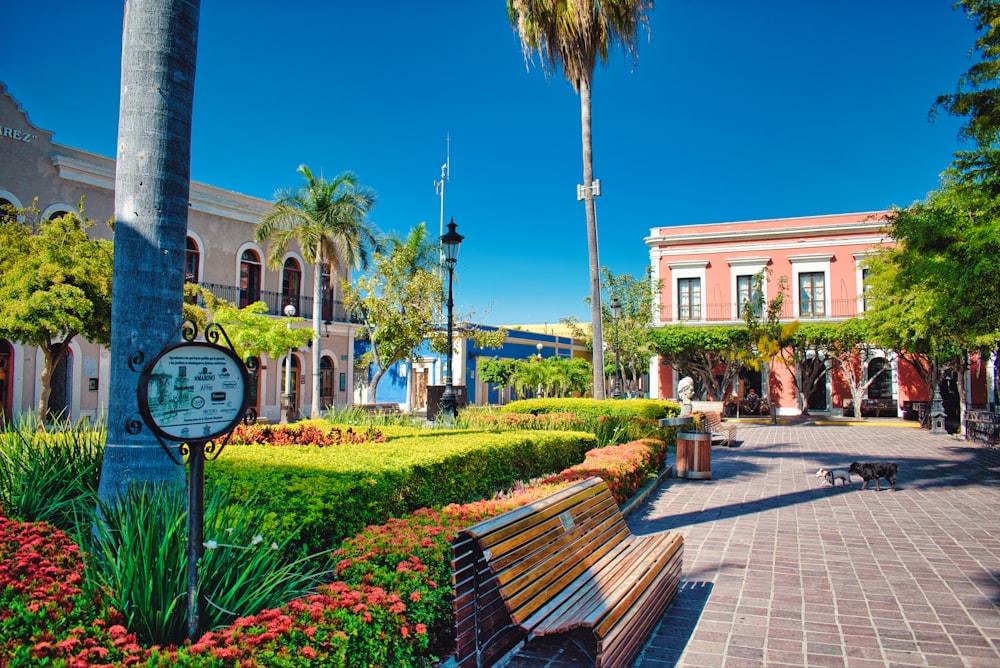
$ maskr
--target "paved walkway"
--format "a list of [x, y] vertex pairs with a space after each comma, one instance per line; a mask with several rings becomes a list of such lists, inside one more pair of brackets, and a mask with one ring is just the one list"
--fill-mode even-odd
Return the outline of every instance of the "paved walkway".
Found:
[[[739, 425], [737, 448], [712, 448], [712, 481], [670, 479], [630, 516], [629, 524], [636, 533], [678, 529], [685, 537], [684, 575], [679, 593], [636, 662], [636, 668], [778, 666], [900, 666], [997, 668], [1000, 664], [1000, 451], [911, 428], [880, 426], [820, 426], [807, 423], [787, 426]], [[899, 463], [899, 491], [861, 489], [855, 476], [855, 489], [830, 488], [813, 475], [818, 467], [843, 467], [861, 460], [891, 460]], [[511, 668], [582, 666], [589, 663], [572, 646], [534, 643], [506, 664]]]

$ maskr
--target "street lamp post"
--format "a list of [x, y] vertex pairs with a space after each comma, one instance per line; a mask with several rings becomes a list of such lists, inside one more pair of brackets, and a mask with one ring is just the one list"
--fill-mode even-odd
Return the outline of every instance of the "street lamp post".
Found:
[[621, 314], [621, 304], [616, 295], [612, 299], [611, 307], [614, 324], [615, 365], [613, 398], [618, 399], [622, 397], [621, 385], [622, 381], [620, 365], [620, 352], [618, 334], [618, 325]]
[[[283, 423], [290, 423], [294, 421], [294, 408], [292, 404], [291, 385], [292, 347], [290, 349], [286, 360], [284, 393], [282, 396], [282, 407], [284, 410], [281, 421]], [[290, 303], [284, 307], [283, 312], [286, 317], [291, 318], [296, 315], [296, 307]], [[287, 325], [287, 330], [292, 330], [290, 321]]]
[[440, 413], [447, 422], [453, 421], [456, 416], [457, 400], [453, 384], [452, 371], [453, 343], [453, 275], [458, 256], [459, 248], [464, 237], [456, 232], [457, 226], [452, 218], [448, 226], [448, 232], [440, 237], [448, 270], [447, 327], [447, 349], [445, 387], [440, 403]]

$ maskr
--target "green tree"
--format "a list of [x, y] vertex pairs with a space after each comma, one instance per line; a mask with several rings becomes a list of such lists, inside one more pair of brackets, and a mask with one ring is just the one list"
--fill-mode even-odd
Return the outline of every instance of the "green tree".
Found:
[[825, 380], [829, 374], [830, 347], [836, 340], [838, 328], [837, 323], [802, 323], [785, 341], [786, 345], [781, 352], [789, 365], [793, 367], [796, 401], [802, 414], [809, 414], [809, 397]]
[[502, 359], [497, 357], [493, 357], [488, 359], [479, 359], [477, 372], [482, 382], [495, 385], [500, 397], [500, 405], [504, 404], [505, 394], [504, 389], [509, 387], [511, 383], [511, 379], [516, 370], [519, 361], [511, 359]]
[[862, 318], [852, 318], [837, 324], [835, 335], [830, 342], [830, 356], [847, 383], [851, 395], [856, 419], [864, 419], [861, 408], [868, 389], [875, 380], [889, 368], [885, 365], [876, 373], [865, 379], [865, 364], [875, 346], [872, 342], [873, 338], [868, 321]]
[[[654, 354], [650, 340], [650, 332], [653, 328], [654, 316], [662, 286], [662, 281], [653, 282], [651, 268], [647, 267], [644, 275], [638, 279], [628, 274], [615, 275], [605, 266], [602, 270], [604, 290], [610, 297], [603, 310], [606, 321], [611, 331], [617, 330], [617, 352], [613, 346], [608, 349], [617, 357], [620, 353], [620, 359], [612, 359], [611, 368], [605, 371], [614, 374], [615, 362], [619, 363], [624, 381], [623, 391], [630, 396], [636, 396], [640, 386], [640, 378], [648, 372], [648, 361]], [[621, 309], [620, 318], [615, 322], [610, 305], [616, 297], [619, 301]]]
[[414, 353], [435, 331], [441, 319], [442, 283], [436, 272], [436, 255], [428, 252], [427, 232], [425, 224], [421, 223], [410, 231], [406, 239], [390, 239], [384, 252], [376, 252], [373, 258], [370, 272], [358, 278], [354, 287], [344, 282], [343, 291], [345, 305], [363, 324], [357, 335], [369, 342], [369, 350], [358, 358], [359, 366], [375, 368], [369, 386], [370, 402], [377, 402], [378, 383], [393, 364], [413, 357]]
[[[371, 253], [378, 250], [380, 242], [377, 230], [368, 217], [377, 199], [374, 191], [360, 184], [356, 175], [346, 171], [329, 181], [321, 177], [315, 177], [307, 165], [300, 165], [297, 171], [305, 180], [305, 186], [278, 192], [273, 206], [262, 218], [255, 235], [258, 242], [270, 240], [268, 263], [273, 269], [282, 266], [287, 249], [294, 240], [298, 243], [304, 257], [314, 268], [312, 325], [315, 339], [320, 339], [322, 316], [323, 268], [329, 267], [331, 282], [341, 269], [367, 268]], [[313, 346], [312, 357], [313, 364], [311, 418], [320, 416], [320, 346]]]
[[[766, 268], [754, 275], [750, 298], [744, 305], [742, 313], [749, 340], [749, 346], [738, 354], [738, 361], [750, 369], [759, 370], [766, 364], [770, 370], [785, 347], [798, 328], [798, 321], [786, 324], [781, 323], [780, 318], [787, 290], [788, 279], [785, 275], [777, 278], [775, 294], [771, 300], [766, 300], [763, 285], [770, 282], [771, 271]], [[771, 413], [771, 422], [776, 423], [776, 402], [771, 395], [771, 381], [769, 377], [765, 390]]]
[[953, 6], [962, 8], [974, 24], [977, 36], [973, 47], [980, 57], [959, 80], [955, 92], [938, 96], [932, 111], [932, 117], [939, 109], [955, 116], [968, 117], [961, 131], [961, 137], [973, 140], [983, 149], [1000, 140], [1000, 2], [996, 0], [959, 0]]
[[640, 28], [648, 29], [648, 18], [654, 7], [654, 0], [593, 0], [589, 2], [574, 0], [507, 0], [508, 18], [520, 38], [526, 63], [530, 65], [532, 53], [538, 53], [543, 67], [548, 71], [561, 69], [576, 93], [580, 96], [583, 156], [583, 195], [586, 211], [590, 285], [591, 322], [593, 343], [593, 374], [594, 398], [605, 398], [601, 294], [594, 183], [591, 113], [591, 99], [594, 70], [597, 60], [606, 65], [609, 52], [619, 44], [635, 63], [637, 59]]
[[[94, 223], [71, 212], [60, 217], [39, 222], [35, 234], [31, 224], [17, 222], [17, 216], [0, 217], [0, 337], [40, 348], [44, 358], [40, 382], [41, 389], [37, 408], [39, 425], [48, 414], [51, 375], [66, 354], [73, 339], [79, 335], [92, 342], [106, 345], [110, 342], [113, 247], [108, 240], [90, 238], [86, 232]], [[18, 213], [28, 220], [37, 220], [39, 213], [35, 205]]]
[[110, 508], [129, 483], [163, 484], [184, 489], [185, 468], [174, 463], [148, 429], [129, 429], [138, 410], [136, 360], [140, 354], [148, 362], [168, 344], [178, 341], [181, 328], [187, 222], [189, 202], [191, 126], [200, 4], [199, 0], [130, 0], [126, 6], [123, 31], [121, 90], [115, 189], [114, 261], [107, 439], [99, 488], [100, 500]]
[[[681, 324], [674, 324], [650, 331], [650, 341], [653, 354], [661, 356], [663, 362], [677, 369], [680, 373], [697, 379], [697, 384], [712, 400], [724, 400], [738, 377], [741, 369], [740, 353], [748, 347], [748, 334], [745, 328], [734, 326], [689, 326]], [[715, 375], [722, 370], [721, 382]]]
[[[186, 284], [186, 292], [196, 291], [200, 294], [211, 321], [223, 327], [238, 356], [242, 359], [266, 355], [277, 361], [291, 349], [305, 347], [314, 336], [311, 329], [289, 327], [305, 321], [302, 317], [276, 318], [268, 315], [268, 305], [262, 301], [254, 302], [241, 309], [232, 303], [217, 297], [209, 290], [193, 284]], [[203, 317], [198, 320], [200, 328], [204, 328], [209, 318]]]
[[[867, 300], [871, 304], [865, 314], [875, 340], [899, 353], [920, 371], [920, 362], [913, 356], [925, 356], [931, 361], [924, 378], [928, 381], [928, 392], [932, 397], [941, 370], [948, 367], [961, 374], [968, 370], [970, 350], [996, 350], [1000, 335], [1000, 307], [996, 299], [1000, 286], [1000, 225], [985, 205], [983, 193], [947, 179], [940, 189], [930, 194], [926, 200], [892, 212], [889, 216], [889, 231], [897, 244], [870, 259]], [[963, 415], [967, 401], [963, 382], [958, 387]]]

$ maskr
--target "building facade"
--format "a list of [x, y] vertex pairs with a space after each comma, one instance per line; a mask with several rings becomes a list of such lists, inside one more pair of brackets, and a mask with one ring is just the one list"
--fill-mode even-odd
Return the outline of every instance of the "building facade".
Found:
[[[780, 276], [788, 282], [781, 322], [836, 322], [864, 313], [864, 258], [894, 243], [885, 231], [886, 211], [850, 214], [653, 228], [647, 238], [653, 279], [662, 281], [657, 326], [743, 325], [741, 308], [751, 296], [754, 275], [766, 268], [770, 278], [763, 286], [765, 301], [774, 298]], [[866, 397], [894, 407], [901, 416], [907, 403], [928, 401], [926, 386], [914, 369], [891, 351], [871, 349], [857, 360], [865, 380], [885, 368], [868, 389]], [[752, 386], [757, 393], [770, 396], [780, 414], [798, 414], [800, 410], [795, 394], [792, 372], [785, 364], [776, 364], [757, 373], [742, 373], [738, 394], [741, 398]], [[810, 412], [841, 414], [851, 397], [846, 381], [840, 373], [827, 373], [825, 385], [808, 397]], [[676, 397], [677, 371], [656, 358], [650, 363], [651, 397]], [[957, 381], [967, 383], [972, 403], [985, 403], [985, 384], [966, 378]]]
[[[278, 420], [286, 360], [291, 359], [293, 405], [307, 413], [311, 403], [312, 373], [321, 375], [321, 406], [340, 406], [352, 403], [354, 338], [357, 325], [351, 322], [339, 298], [337, 286], [326, 290], [320, 305], [312, 303], [313, 267], [305, 262], [298, 248], [292, 245], [278, 269], [266, 265], [266, 247], [253, 241], [257, 222], [270, 206], [270, 202], [196, 182], [191, 183], [185, 268], [188, 281], [200, 284], [222, 298], [241, 307], [262, 299], [268, 306], [268, 313], [279, 318], [290, 303], [307, 322], [297, 326], [310, 326], [314, 308], [322, 308], [322, 337], [312, 344], [321, 346], [321, 368], [313, 370], [311, 349], [301, 348], [278, 360], [264, 359], [258, 379], [257, 414]], [[0, 201], [21, 210], [36, 204], [42, 220], [76, 211], [83, 198], [86, 218], [105, 222], [114, 215], [115, 160], [53, 142], [53, 133], [33, 125], [26, 113], [0, 82]], [[76, 420], [106, 415], [108, 395], [109, 350], [76, 337], [70, 345], [70, 353], [53, 378], [50, 411]], [[37, 409], [43, 358], [39, 350], [0, 338], [0, 420]], [[110, 230], [103, 223], [92, 227], [90, 233], [110, 238]], [[337, 278], [351, 278], [346, 271]]]

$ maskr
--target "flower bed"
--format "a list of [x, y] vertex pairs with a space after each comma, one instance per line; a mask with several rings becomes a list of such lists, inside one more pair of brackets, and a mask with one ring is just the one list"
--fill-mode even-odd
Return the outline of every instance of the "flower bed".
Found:
[[662, 464], [666, 449], [664, 442], [649, 440], [589, 451], [585, 462], [545, 481], [493, 499], [417, 511], [405, 517], [370, 526], [335, 550], [337, 581], [321, 586], [317, 593], [237, 621], [228, 627], [207, 633], [195, 642], [172, 648], [143, 647], [114, 619], [95, 619], [100, 601], [89, 601], [79, 592], [80, 554], [65, 535], [42, 524], [0, 521], [1, 555], [0, 666], [44, 665], [87, 666], [101, 665], [210, 666], [430, 666], [450, 652], [453, 643], [450, 577], [450, 544], [457, 531], [486, 518], [547, 495], [581, 477], [598, 474], [608, 480], [617, 499], [629, 498]]

